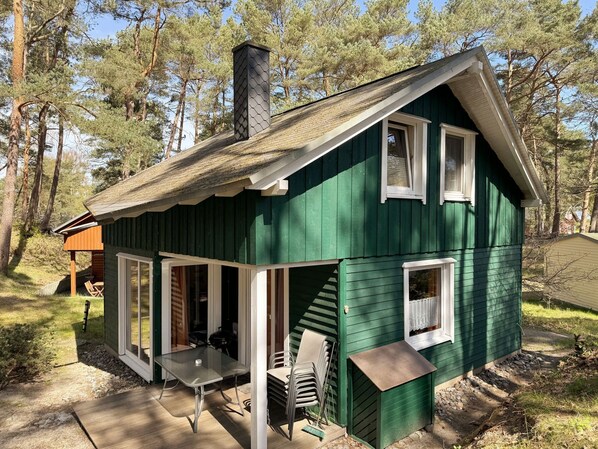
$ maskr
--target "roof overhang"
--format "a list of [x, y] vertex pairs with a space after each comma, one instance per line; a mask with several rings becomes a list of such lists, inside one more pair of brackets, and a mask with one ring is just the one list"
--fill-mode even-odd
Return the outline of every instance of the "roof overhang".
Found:
[[52, 229], [52, 232], [56, 234], [64, 234], [70, 231], [75, 229], [79, 229], [84, 226], [88, 228], [88, 225], [97, 225], [97, 223], [88, 221], [94, 219], [90, 211], [86, 211], [82, 213], [63, 223]]

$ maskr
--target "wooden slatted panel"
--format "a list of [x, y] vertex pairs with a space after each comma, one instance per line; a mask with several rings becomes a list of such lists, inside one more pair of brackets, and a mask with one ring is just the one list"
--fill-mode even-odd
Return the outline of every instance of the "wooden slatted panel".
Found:
[[[100, 399], [77, 404], [74, 408], [79, 420], [95, 446], [100, 449], [133, 448], [164, 449], [178, 448], [185, 449], [209, 447], [227, 449], [251, 448], [251, 416], [249, 406], [245, 411], [245, 416], [240, 415], [236, 406], [227, 405], [219, 393], [207, 395], [204, 410], [198, 422], [198, 433], [193, 433], [188, 417], [192, 417], [194, 400], [192, 389], [182, 387], [166, 392], [161, 400], [157, 400], [160, 393], [160, 385], [146, 389], [139, 389]], [[307, 424], [306, 420], [296, 422], [292, 442], [286, 437], [287, 427], [284, 411], [269, 415], [276, 430], [269, 428], [267, 433], [268, 449], [311, 449], [327, 444], [344, 434], [344, 430], [332, 424], [326, 427], [326, 438], [321, 442], [315, 437], [299, 430]], [[240, 399], [246, 406], [250, 402], [248, 385], [240, 386]], [[230, 389], [225, 392], [231, 397], [235, 397], [234, 390]]]
[[119, 249], [106, 244], [104, 252], [104, 265], [106, 278], [104, 292], [104, 338], [107, 345], [116, 352], [118, 352], [118, 261], [116, 255], [119, 251]]
[[353, 365], [352, 394], [352, 429], [350, 429], [351, 434], [356, 436], [373, 447], [377, 447], [377, 442], [378, 428], [379, 424], [378, 419], [379, 392], [368, 378], [357, 368]]
[[[595, 277], [594, 271], [598, 265], [598, 240], [592, 237], [573, 235], [564, 238], [550, 246], [546, 258], [546, 269], [547, 275], [552, 276], [562, 271], [563, 283], [552, 287], [550, 293], [554, 297], [578, 306], [598, 311], [598, 282]], [[582, 281], [583, 277], [587, 278]]]
[[67, 251], [71, 250], [80, 251], [78, 250], [91, 251], [98, 250], [99, 251], [103, 250], [102, 235], [102, 226], [96, 226], [78, 231], [74, 231], [65, 237], [63, 249]]
[[424, 356], [438, 368], [437, 382], [441, 383], [520, 348], [520, 288], [518, 283], [520, 278], [521, 250], [519, 246], [506, 247], [427, 254], [418, 256], [367, 258], [347, 261], [346, 303], [351, 311], [345, 316], [347, 337], [346, 342], [348, 355], [402, 340], [404, 336], [403, 297], [403, 262], [446, 257], [456, 258], [454, 296], [455, 336], [454, 342], [442, 344], [420, 351]]

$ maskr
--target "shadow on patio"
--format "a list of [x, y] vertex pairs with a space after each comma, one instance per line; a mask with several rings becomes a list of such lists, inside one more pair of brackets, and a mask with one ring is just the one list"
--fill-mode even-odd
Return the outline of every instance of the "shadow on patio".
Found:
[[[245, 406], [245, 417], [241, 416], [237, 407], [226, 402], [218, 391], [206, 396], [204, 410], [199, 419], [197, 435], [193, 433], [191, 424], [194, 408], [193, 390], [180, 385], [176, 389], [164, 392], [162, 399], [158, 401], [162, 385], [154, 385], [149, 387], [78, 404], [74, 408], [83, 428], [98, 449], [142, 447], [146, 449], [152, 448], [251, 448], [250, 434], [251, 422], [249, 393], [250, 383], [238, 386], [240, 398]], [[288, 431], [283, 409], [272, 409], [270, 414], [271, 422], [268, 431], [268, 448], [314, 449], [344, 435], [344, 429], [332, 424], [325, 427], [326, 437], [322, 442], [316, 437], [300, 430], [307, 424], [307, 420], [296, 421], [293, 442], [289, 441], [286, 435]], [[234, 387], [224, 391], [229, 396], [234, 398]]]

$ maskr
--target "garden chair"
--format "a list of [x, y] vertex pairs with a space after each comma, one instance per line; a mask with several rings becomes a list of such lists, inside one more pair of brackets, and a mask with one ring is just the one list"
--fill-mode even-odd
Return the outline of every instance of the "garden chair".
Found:
[[85, 281], [85, 286], [89, 294], [94, 297], [103, 297], [103, 287], [98, 286], [94, 285], [91, 281]]
[[325, 336], [309, 330], [305, 330], [302, 336], [296, 360], [289, 351], [283, 351], [273, 354], [269, 361], [269, 369], [267, 374], [269, 399], [279, 404], [285, 409], [288, 422], [289, 438], [291, 441], [296, 409], [319, 405], [321, 414], [324, 407], [325, 391], [327, 382], [328, 366], [331, 361], [332, 345], [327, 341]]

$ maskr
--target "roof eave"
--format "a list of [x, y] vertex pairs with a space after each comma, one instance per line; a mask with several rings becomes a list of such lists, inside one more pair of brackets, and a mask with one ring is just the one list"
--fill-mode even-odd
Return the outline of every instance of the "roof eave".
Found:
[[241, 191], [250, 183], [249, 179], [242, 179], [242, 180], [227, 184], [211, 189], [191, 194], [184, 192], [168, 198], [146, 202], [123, 204], [119, 207], [112, 203], [106, 211], [101, 208], [97, 208], [94, 204], [85, 204], [88, 209], [96, 219], [99, 224], [105, 224], [110, 223], [122, 218], [135, 218], [147, 212], [163, 212], [177, 205], [195, 205], [214, 195], [219, 195], [224, 192]]

